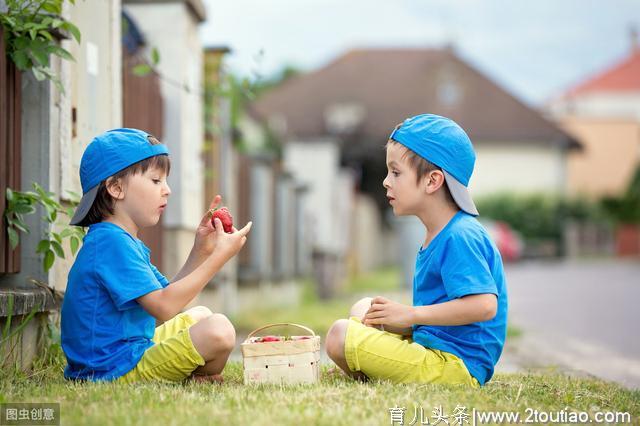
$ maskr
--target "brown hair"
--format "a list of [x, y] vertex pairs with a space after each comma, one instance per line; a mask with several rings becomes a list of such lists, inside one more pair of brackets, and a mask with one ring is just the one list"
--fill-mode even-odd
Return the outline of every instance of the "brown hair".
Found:
[[[412, 150], [390, 138], [385, 146], [385, 150], [391, 145], [400, 145], [405, 151], [401, 158], [406, 159], [411, 168], [416, 171], [417, 180], [417, 184], [429, 173], [433, 171], [442, 171], [442, 168], [423, 158]], [[441, 185], [445, 192], [445, 197], [447, 201], [457, 206], [451, 194], [446, 181]]]
[[[149, 169], [156, 168], [162, 170], [167, 176], [170, 171], [170, 158], [166, 155], [157, 155], [137, 162], [106, 179], [100, 183], [96, 197], [89, 211], [82, 221], [78, 223], [78, 226], [86, 227], [92, 224], [100, 222], [109, 216], [114, 214], [114, 210], [115, 200], [109, 193], [107, 189], [107, 180], [110, 185], [119, 179], [126, 182], [129, 176], [137, 174], [143, 174]], [[151, 145], [157, 145], [162, 143], [159, 140], [152, 136], [148, 136], [148, 140]]]

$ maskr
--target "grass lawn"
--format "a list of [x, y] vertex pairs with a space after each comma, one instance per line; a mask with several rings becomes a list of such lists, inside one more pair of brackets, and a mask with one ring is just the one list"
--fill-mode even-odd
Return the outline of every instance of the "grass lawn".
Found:
[[[421, 410], [425, 422], [435, 423], [434, 410], [440, 407], [449, 425], [462, 424], [463, 418], [453, 418], [454, 412], [469, 416], [466, 424], [474, 424], [470, 417], [474, 409], [478, 411], [517, 412], [524, 418], [533, 410], [546, 413], [586, 412], [593, 418], [598, 411], [629, 413], [636, 425], [640, 422], [640, 390], [631, 391], [597, 379], [572, 377], [550, 370], [521, 374], [498, 374], [482, 389], [477, 390], [459, 386], [427, 385], [395, 385], [382, 381], [360, 383], [328, 371], [329, 365], [322, 365], [321, 382], [315, 385], [288, 387], [278, 386], [243, 386], [242, 381], [242, 364], [237, 361], [228, 363], [224, 371], [225, 383], [221, 385], [185, 383], [176, 384], [158, 383], [123, 385], [108, 383], [78, 383], [65, 381], [62, 374], [65, 362], [59, 346], [54, 344], [30, 373], [0, 370], [0, 403], [15, 402], [60, 402], [62, 425], [87, 424], [144, 424], [297, 425], [390, 425], [392, 408], [405, 409], [404, 424], [410, 424], [416, 414], [419, 425]], [[333, 301], [319, 303], [309, 282], [305, 284], [301, 306], [244, 313], [233, 319], [240, 337], [244, 337], [248, 331], [271, 322], [298, 322], [311, 327], [322, 337], [334, 319], [345, 317], [351, 304], [366, 291], [365, 282], [375, 282], [374, 294], [397, 290], [397, 282], [390, 284], [393, 270], [382, 271], [366, 281], [350, 283], [341, 297]], [[509, 336], [516, 338], [520, 331], [510, 326]]]
[[[66, 382], [62, 377], [63, 357], [57, 348], [47, 361], [39, 362], [32, 374], [0, 372], [0, 402], [59, 402], [61, 409], [61, 425], [94, 424], [98, 425], [123, 424], [181, 425], [188, 424], [331, 425], [390, 425], [391, 407], [406, 408], [405, 424], [409, 424], [417, 411], [423, 410], [424, 418], [434, 424], [433, 410], [441, 405], [444, 415], [452, 416], [457, 406], [466, 407], [458, 411], [471, 416], [473, 408], [480, 411], [515, 411], [525, 416], [528, 408], [546, 412], [587, 412], [593, 417], [597, 411], [628, 412], [636, 424], [640, 418], [640, 391], [625, 390], [616, 385], [592, 379], [573, 378], [553, 373], [541, 374], [499, 374], [481, 390], [474, 390], [458, 386], [426, 385], [398, 385], [377, 381], [365, 384], [328, 373], [324, 366], [321, 381], [318, 385], [290, 387], [271, 386], [243, 386], [240, 362], [229, 363], [224, 372], [226, 382], [222, 385], [202, 384], [170, 384], [158, 383], [126, 385]], [[448, 424], [461, 424], [451, 417]]]

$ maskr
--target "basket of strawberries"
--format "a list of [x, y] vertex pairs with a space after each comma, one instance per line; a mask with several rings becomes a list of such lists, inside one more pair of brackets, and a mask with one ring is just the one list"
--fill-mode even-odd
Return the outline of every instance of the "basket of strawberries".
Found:
[[[319, 379], [320, 339], [311, 329], [302, 325], [290, 323], [280, 323], [263, 326], [250, 333], [246, 339], [241, 345], [241, 351], [243, 356], [244, 378], [244, 384], [261, 383], [295, 384], [302, 383], [316, 383]], [[273, 334], [263, 335], [265, 331], [274, 328], [295, 328], [298, 334], [301, 330], [305, 333], [301, 335], [277, 335]]]

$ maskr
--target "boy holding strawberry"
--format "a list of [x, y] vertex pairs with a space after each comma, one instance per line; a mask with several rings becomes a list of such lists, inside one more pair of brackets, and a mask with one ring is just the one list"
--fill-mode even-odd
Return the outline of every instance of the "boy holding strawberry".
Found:
[[[83, 197], [71, 221], [72, 225], [90, 227], [70, 272], [61, 313], [61, 341], [68, 364], [63, 374], [69, 379], [133, 382], [148, 380], [180, 381], [189, 377], [199, 380], [221, 380], [220, 374], [235, 343], [235, 330], [227, 318], [202, 306], [180, 312], [203, 288], [228, 260], [238, 253], [245, 242], [251, 223], [239, 231], [232, 227], [227, 234], [219, 217], [211, 224], [212, 210], [204, 214], [196, 232], [193, 247], [185, 264], [171, 282], [150, 263], [149, 250], [138, 237], [139, 229], [157, 224], [171, 194], [167, 181], [170, 165], [167, 147], [145, 132], [134, 129], [115, 129], [97, 136], [86, 149], [81, 160], [80, 175]], [[220, 202], [222, 197], [216, 196], [211, 205], [213, 210]], [[156, 320], [164, 323], [156, 328]]]
[[507, 319], [507, 292], [501, 256], [486, 231], [475, 217], [478, 213], [467, 188], [475, 163], [475, 154], [471, 142], [463, 129], [451, 120], [437, 115], [425, 114], [407, 119], [392, 132], [386, 147], [387, 176], [382, 182], [395, 215], [416, 215], [426, 227], [426, 237], [417, 254], [413, 286], [413, 305], [409, 306], [381, 297], [362, 299], [351, 308], [350, 319], [337, 320], [326, 336], [326, 349], [329, 356], [341, 369], [354, 378], [379, 378], [399, 382], [413, 382], [461, 384], [477, 387], [490, 380], [504, 344]]

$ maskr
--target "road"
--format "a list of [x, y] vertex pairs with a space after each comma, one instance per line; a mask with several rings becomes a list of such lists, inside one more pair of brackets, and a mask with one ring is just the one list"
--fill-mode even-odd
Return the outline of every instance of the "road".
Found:
[[[554, 365], [618, 382], [630, 388], [640, 388], [640, 261], [584, 260], [580, 261], [530, 262], [507, 265], [506, 270], [510, 306], [509, 323], [523, 331], [522, 337], [514, 340], [518, 356], [529, 363], [541, 366]], [[513, 362], [507, 353], [507, 363]]]

